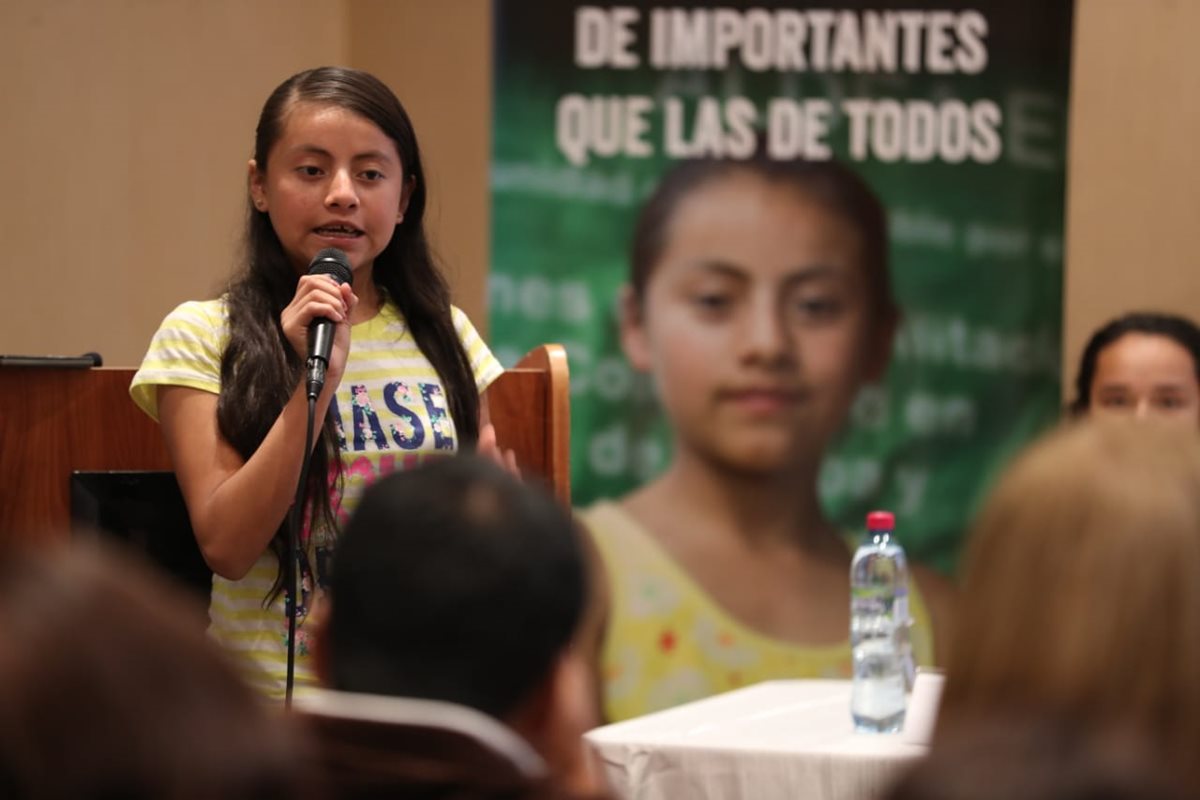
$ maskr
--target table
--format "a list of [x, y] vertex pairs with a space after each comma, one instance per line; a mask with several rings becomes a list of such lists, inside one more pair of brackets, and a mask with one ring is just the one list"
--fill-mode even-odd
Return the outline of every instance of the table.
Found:
[[878, 797], [908, 762], [926, 753], [926, 746], [909, 742], [900, 734], [855, 734], [849, 714], [850, 681], [795, 680], [766, 682], [627, 721], [595, 729], [586, 735], [599, 755], [615, 792], [628, 800], [674, 800], [798, 798], [805, 800], [867, 800]]

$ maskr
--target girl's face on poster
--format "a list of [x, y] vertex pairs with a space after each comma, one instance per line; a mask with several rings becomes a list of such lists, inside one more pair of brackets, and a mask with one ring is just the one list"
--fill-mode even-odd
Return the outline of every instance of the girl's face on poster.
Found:
[[842, 425], [859, 386], [883, 373], [890, 344], [872, 324], [861, 239], [855, 227], [788, 184], [770, 182], [752, 173], [737, 171], [700, 185], [678, 205], [668, 226], [665, 246], [640, 301], [627, 296], [622, 336], [626, 352], [635, 368], [651, 372], [680, 446], [739, 470], [766, 472], [815, 463]]
[[1131, 332], [1120, 337], [1103, 349], [1097, 356], [1095, 372], [1089, 392], [1091, 413], [1098, 416], [1132, 416], [1137, 418], [1156, 417], [1179, 420], [1193, 424], [1200, 423], [1200, 384], [1197, 379], [1196, 366], [1188, 350], [1170, 337], [1156, 334]]
[[267, 212], [284, 250], [298, 270], [304, 271], [318, 251], [332, 246], [345, 251], [355, 271], [370, 270], [376, 257], [387, 246], [403, 216], [411, 189], [394, 142], [378, 126], [363, 117], [335, 105], [298, 102], [285, 111], [283, 132], [270, 151], [266, 168], [250, 162], [250, 190], [256, 209]]

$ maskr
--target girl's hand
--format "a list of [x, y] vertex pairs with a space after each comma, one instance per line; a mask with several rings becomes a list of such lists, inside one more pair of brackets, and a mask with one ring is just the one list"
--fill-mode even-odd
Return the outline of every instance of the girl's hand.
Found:
[[[338, 284], [329, 275], [305, 275], [300, 278], [294, 298], [281, 313], [281, 324], [285, 335], [292, 347], [302, 360], [307, 358], [310, 325], [316, 319], [325, 318], [334, 322], [336, 327], [327, 375], [340, 377], [343, 372], [350, 343], [350, 315], [358, 300], [350, 284]], [[328, 380], [327, 385], [337, 386], [337, 381]]]
[[515, 477], [520, 478], [521, 472], [516, 462], [515, 453], [511, 450], [503, 450], [498, 446], [494, 426], [489, 422], [482, 425], [480, 431], [476, 447], [476, 453], [480, 456], [492, 460]]

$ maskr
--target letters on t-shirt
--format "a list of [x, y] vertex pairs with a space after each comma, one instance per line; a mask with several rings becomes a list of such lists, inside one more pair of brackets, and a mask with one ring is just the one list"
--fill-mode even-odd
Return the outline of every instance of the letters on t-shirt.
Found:
[[[366, 385], [350, 385], [352, 439], [348, 442], [336, 396], [332, 402], [334, 415], [338, 422], [339, 444], [343, 450], [358, 452], [368, 451], [368, 444], [376, 451], [390, 450], [393, 446], [406, 451], [453, 451], [455, 447], [453, 423], [446, 408], [442, 387], [437, 383], [393, 381], [383, 385], [381, 394], [373, 397]], [[431, 436], [431, 444], [425, 440]]]

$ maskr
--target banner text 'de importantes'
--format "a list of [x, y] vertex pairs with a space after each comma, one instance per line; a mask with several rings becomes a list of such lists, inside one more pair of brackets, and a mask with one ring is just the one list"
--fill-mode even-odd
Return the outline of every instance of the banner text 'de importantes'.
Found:
[[[773, 158], [829, 159], [831, 123], [838, 116], [846, 121], [846, 150], [852, 160], [992, 163], [1002, 154], [1002, 108], [994, 99], [930, 101], [918, 98], [856, 97], [833, 102], [826, 98], [771, 98], [763, 108], [745, 96], [693, 98], [571, 94], [560, 97], [556, 107], [556, 140], [560, 151], [574, 166], [586, 165], [591, 157], [651, 157], [659, 147], [668, 158], [711, 157], [747, 158], [757, 152], [759, 131], [764, 131], [767, 153]], [[976, 11], [837, 11], [826, 9], [709, 9], [653, 8], [584, 6], [575, 10], [574, 65], [581, 69], [716, 70], [882, 74], [975, 74], [987, 67], [987, 18]], [[651, 137], [654, 129], [661, 131], [661, 141]]]

